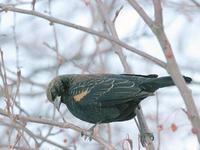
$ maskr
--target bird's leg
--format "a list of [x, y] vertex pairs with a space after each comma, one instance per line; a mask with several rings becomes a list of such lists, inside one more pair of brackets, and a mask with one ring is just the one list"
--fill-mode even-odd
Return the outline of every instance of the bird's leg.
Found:
[[81, 136], [85, 136], [85, 141], [88, 137], [91, 142], [92, 138], [92, 135], [93, 137], [95, 127], [100, 123], [97, 123], [95, 124], [86, 131], [87, 133], [86, 134], [83, 132], [81, 132]]
[[140, 111], [143, 111], [139, 108], [141, 107], [139, 105], [137, 109], [136, 107], [136, 112], [135, 112], [137, 116], [139, 125], [138, 130], [139, 128], [140, 134], [140, 138], [142, 146], [144, 146], [144, 147], [154, 140], [154, 136], [153, 135], [149, 130], [147, 126], [146, 122], [144, 122], [144, 116], [140, 113], [143, 113]]

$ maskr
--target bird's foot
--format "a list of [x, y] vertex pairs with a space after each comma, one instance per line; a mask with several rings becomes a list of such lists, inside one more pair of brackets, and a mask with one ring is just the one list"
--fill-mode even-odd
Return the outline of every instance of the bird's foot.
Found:
[[140, 140], [143, 147], [144, 147], [150, 143], [148, 142], [150, 138], [151, 141], [155, 140], [154, 139], [154, 135], [151, 133], [142, 133], [140, 136]]
[[84, 136], [85, 141], [88, 137], [89, 141], [93, 140], [92, 139], [93, 134], [94, 136], [94, 130], [97, 124], [96, 124], [94, 125], [90, 128], [84, 132], [82, 130], [81, 135], [82, 138]]

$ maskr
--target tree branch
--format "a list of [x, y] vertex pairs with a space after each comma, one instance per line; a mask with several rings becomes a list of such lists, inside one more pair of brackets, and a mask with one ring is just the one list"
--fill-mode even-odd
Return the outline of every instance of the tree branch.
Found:
[[146, 58], [151, 61], [155, 63], [161, 67], [164, 68], [166, 68], [166, 63], [148, 54], [133, 47], [119, 40], [101, 32], [96, 31], [89, 28], [77, 25], [60, 19], [58, 19], [54, 17], [49, 16], [42, 13], [31, 10], [27, 10], [16, 8], [12, 6], [3, 4], [0, 3], [0, 8], [5, 11], [17, 12], [19, 13], [36, 16], [40, 18], [42, 18], [49, 21], [51, 23], [49, 24], [55, 23], [66, 26], [82, 31], [101, 37], [117, 44], [122, 47], [143, 57]]
[[[147, 21], [147, 17], [148, 18], [145, 12], [140, 10], [138, 6], [139, 6], [135, 0], [128, 0], [130, 3], [147, 24], [152, 31], [155, 35], [159, 42], [167, 61], [167, 66], [166, 70], [171, 76], [174, 82], [178, 88], [184, 101], [187, 108], [187, 110], [191, 115], [190, 119], [192, 126], [198, 131], [197, 133], [197, 137], [200, 144], [200, 120], [198, 112], [192, 96], [191, 90], [188, 88], [181, 74], [180, 70], [178, 66], [175, 58], [169, 41], [165, 33], [164, 28], [162, 22], [162, 14], [161, 1], [159, 0], [154, 0], [154, 8], [155, 12], [154, 12], [156, 21], [152, 23], [153, 22]], [[159, 14], [155, 14], [156, 13], [161, 13]]]
[[87, 130], [81, 129], [81, 128], [70, 123], [65, 122], [65, 123], [52, 120], [51, 120], [44, 118], [31, 117], [27, 116], [17, 115], [10, 115], [2, 109], [0, 107], [0, 114], [7, 117], [12, 118], [19, 121], [26, 122], [30, 122], [35, 123], [44, 124], [52, 126], [56, 126], [57, 127], [69, 129], [69, 128], [81, 133], [81, 132], [85, 134], [83, 135], [91, 136], [92, 139], [96, 141], [100, 144], [104, 146], [106, 148], [110, 150], [114, 150], [115, 148], [111, 145], [106, 142], [101, 138], [98, 136], [92, 135], [88, 134]]
[[[107, 10], [105, 5], [104, 4], [101, 0], [96, 0], [98, 8], [99, 8], [99, 12], [100, 12], [103, 19], [104, 19], [105, 23], [108, 27], [111, 33], [113, 38], [119, 40], [119, 37], [118, 36], [113, 22], [109, 19], [108, 14], [108, 10]], [[123, 53], [122, 49], [119, 45], [115, 44], [114, 43], [114, 47], [116, 52], [119, 57], [122, 64], [124, 68], [124, 72], [129, 73], [131, 72], [131, 69], [129, 65], [126, 60], [126, 56]]]
[[140, 16], [141, 16], [145, 23], [151, 26], [155, 25], [154, 24], [152, 20], [147, 14], [144, 10], [136, 1], [137, 0], [128, 0], [128, 1], [133, 8], [137, 11]]

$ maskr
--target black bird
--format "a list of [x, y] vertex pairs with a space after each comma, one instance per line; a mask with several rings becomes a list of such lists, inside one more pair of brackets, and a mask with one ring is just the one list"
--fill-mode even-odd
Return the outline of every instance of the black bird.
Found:
[[[70, 75], [62, 75], [55, 78], [49, 83], [47, 90], [47, 97], [49, 101], [53, 102], [58, 109], [59, 109], [61, 103], [64, 103], [68, 108], [71, 113], [78, 118], [84, 121], [95, 124], [102, 123], [107, 123], [112, 122], [123, 121], [131, 119], [135, 116], [135, 110], [139, 103], [145, 98], [149, 96], [152, 96], [155, 91], [160, 88], [175, 85], [170, 76], [157, 78], [159, 76], [153, 74], [151, 75], [145, 75], [123, 74], [96, 74], [86, 75], [72, 74]], [[183, 76], [186, 82], [189, 83], [193, 80], [189, 77]]]

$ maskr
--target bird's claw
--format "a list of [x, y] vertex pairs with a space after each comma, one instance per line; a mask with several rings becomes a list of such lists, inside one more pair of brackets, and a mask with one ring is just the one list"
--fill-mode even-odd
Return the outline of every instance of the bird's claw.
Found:
[[150, 139], [152, 142], [154, 139], [154, 135], [151, 133], [144, 133], [140, 135], [140, 138], [142, 146], [144, 147], [149, 144], [148, 140], [146, 139]]
[[94, 129], [96, 125], [94, 126], [93, 126], [84, 132], [82, 130], [81, 135], [82, 138], [84, 136], [85, 141], [88, 137], [89, 141], [93, 140], [92, 139], [93, 134], [94, 136]]
[[84, 134], [83, 130], [81, 133], [81, 137], [84, 137], [84, 140], [87, 140], [88, 137], [89, 141], [93, 140], [92, 139], [92, 137], [93, 133], [85, 133], [89, 131], [86, 131]]

